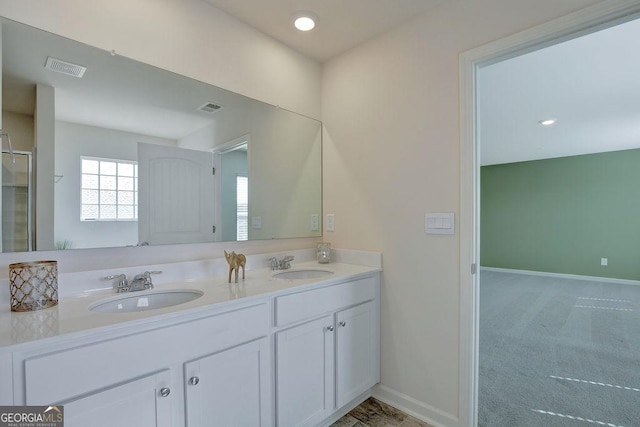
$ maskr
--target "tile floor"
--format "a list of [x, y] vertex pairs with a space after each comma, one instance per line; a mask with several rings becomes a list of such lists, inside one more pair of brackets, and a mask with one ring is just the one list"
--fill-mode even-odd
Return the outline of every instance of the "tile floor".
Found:
[[426, 423], [408, 415], [388, 405], [373, 398], [369, 398], [346, 415], [330, 426], [333, 427], [433, 427]]

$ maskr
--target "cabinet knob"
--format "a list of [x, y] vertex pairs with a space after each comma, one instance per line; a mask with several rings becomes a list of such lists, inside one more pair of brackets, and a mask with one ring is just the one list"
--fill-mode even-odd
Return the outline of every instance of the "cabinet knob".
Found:
[[329, 325], [326, 329], [330, 332], [333, 332], [334, 330], [334, 326], [332, 325], [330, 327]]
[[170, 389], [165, 387], [160, 389], [160, 394], [162, 397], [166, 397], [170, 395]]
[[189, 379], [189, 384], [192, 385], [196, 385], [200, 382], [199, 377], [195, 376], [194, 376]]
[[346, 322], [344, 321], [340, 321], [339, 324], [339, 326], [344, 327], [346, 326]]

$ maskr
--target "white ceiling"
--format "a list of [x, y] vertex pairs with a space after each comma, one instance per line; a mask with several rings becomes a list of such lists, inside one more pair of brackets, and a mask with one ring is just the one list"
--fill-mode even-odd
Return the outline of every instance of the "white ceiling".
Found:
[[[416, 16], [425, 12], [444, 1], [443, 0], [232, 0], [204, 0], [247, 24], [318, 61], [323, 62]], [[299, 11], [312, 11], [319, 17], [316, 28], [308, 32], [300, 32], [293, 27], [291, 16]]]
[[[486, 165], [628, 149], [640, 147], [640, 47], [640, 19], [485, 67], [480, 70], [478, 82], [481, 163]], [[547, 118], [557, 118], [557, 123], [549, 127], [539, 126], [538, 121]]]

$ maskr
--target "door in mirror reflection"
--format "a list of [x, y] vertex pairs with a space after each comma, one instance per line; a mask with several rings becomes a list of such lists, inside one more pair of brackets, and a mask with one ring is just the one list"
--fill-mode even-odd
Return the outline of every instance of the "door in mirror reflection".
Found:
[[32, 245], [31, 232], [31, 153], [14, 153], [15, 162], [13, 162], [9, 153], [2, 152], [2, 168], [1, 172], [2, 178], [2, 252], [20, 252], [30, 250]]
[[200, 243], [215, 241], [213, 194], [214, 194], [213, 154], [206, 152], [152, 144], [138, 143], [139, 191], [138, 245], [157, 244]]

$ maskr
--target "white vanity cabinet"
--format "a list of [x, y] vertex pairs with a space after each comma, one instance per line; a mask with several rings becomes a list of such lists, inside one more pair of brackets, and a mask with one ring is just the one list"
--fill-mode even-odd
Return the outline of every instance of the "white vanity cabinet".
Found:
[[366, 278], [318, 289], [292, 294], [277, 298], [275, 303], [276, 327], [282, 327], [276, 334], [276, 418], [278, 427], [305, 426], [315, 426], [339, 409], [366, 392], [379, 381], [379, 344], [378, 275]]
[[172, 425], [172, 399], [169, 399], [170, 391], [169, 385], [171, 381], [169, 370], [165, 370], [142, 378], [132, 380], [116, 386], [103, 389], [85, 396], [61, 402], [65, 411], [65, 427], [84, 427], [88, 426], [97, 427], [129, 426], [150, 427], [168, 427]]
[[377, 338], [378, 327], [376, 321], [375, 302], [369, 302], [336, 313], [336, 402], [338, 408], [345, 405], [378, 382], [379, 378], [378, 359], [379, 348]]
[[187, 427], [210, 426], [226, 427], [231, 426], [267, 426], [271, 424], [269, 407], [271, 394], [269, 388], [269, 342], [267, 337], [185, 363], [184, 369], [186, 384], [186, 409]]
[[256, 284], [269, 290], [248, 297], [211, 303], [182, 312], [178, 310], [154, 316], [131, 316], [130, 321], [113, 321], [118, 314], [83, 314], [86, 321], [103, 325], [43, 339], [2, 347], [0, 354], [0, 405], [64, 405], [66, 427], [170, 427], [248, 426], [255, 427], [317, 426], [328, 423], [346, 409], [368, 398], [370, 388], [379, 382], [379, 270], [366, 270], [348, 265], [338, 265], [334, 268], [343, 275], [323, 282], [300, 282], [272, 279], [271, 274]]
[[282, 427], [289, 426], [316, 425], [321, 421], [329, 416], [334, 409], [333, 397], [334, 379], [334, 350], [335, 346], [334, 335], [330, 328], [334, 329], [332, 316], [326, 316], [277, 333], [276, 338], [276, 353], [277, 425]]
[[132, 426], [219, 426], [237, 425], [270, 426], [271, 418], [268, 331], [269, 310], [267, 302], [199, 319], [169, 325], [158, 325], [157, 329], [125, 335], [121, 331], [113, 337], [96, 332], [90, 339], [75, 340], [72, 347], [58, 344], [51, 348], [14, 352], [14, 404], [43, 405], [64, 404], [66, 426]]

